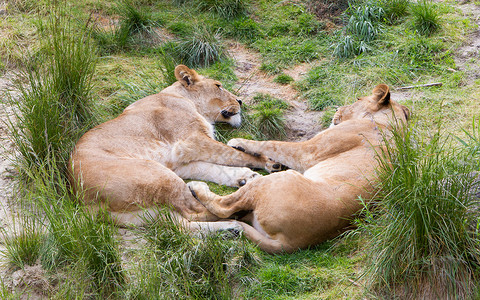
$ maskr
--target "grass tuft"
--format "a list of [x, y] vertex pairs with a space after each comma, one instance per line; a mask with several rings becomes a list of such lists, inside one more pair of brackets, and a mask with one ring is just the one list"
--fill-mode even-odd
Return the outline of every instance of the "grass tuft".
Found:
[[378, 22], [382, 19], [385, 13], [382, 7], [378, 6], [377, 3], [369, 2], [368, 1], [362, 5], [356, 6], [357, 7], [352, 6], [350, 7], [351, 13], [346, 29], [347, 33], [351, 34], [358, 38], [361, 41], [369, 42], [375, 39], [379, 32]]
[[388, 24], [394, 24], [409, 14], [410, 0], [381, 0], [379, 4], [384, 11], [384, 21]]
[[9, 0], [7, 3], [7, 11], [14, 11], [24, 13], [30, 13], [38, 11], [42, 6], [44, 4], [43, 1], [29, 0]]
[[345, 31], [340, 40], [340, 41], [331, 46], [334, 48], [333, 55], [339, 58], [349, 58], [366, 52], [371, 50], [369, 43], [376, 39], [379, 34], [382, 30], [380, 21], [384, 19], [385, 11], [378, 1], [365, 1], [360, 3], [350, 2], [348, 13], [350, 16], [344, 30]]
[[2, 228], [1, 233], [3, 237], [5, 248], [3, 252], [9, 265], [15, 268], [23, 268], [28, 265], [34, 265], [40, 256], [43, 243], [45, 239], [45, 235], [41, 230], [41, 225], [36, 216], [33, 216], [29, 213], [22, 212], [13, 218], [12, 233], [8, 233], [7, 229]]
[[218, 15], [223, 18], [228, 19], [232, 19], [239, 16], [246, 15], [247, 11], [247, 5], [245, 0], [196, 0], [195, 2], [198, 8], [203, 11], [207, 11], [212, 12]]
[[179, 42], [176, 46], [176, 54], [182, 62], [192, 68], [208, 66], [215, 62], [224, 60], [227, 56], [225, 50], [219, 31], [213, 32], [206, 26], [196, 26], [193, 31], [192, 35], [181, 38]]
[[290, 76], [284, 73], [281, 73], [275, 77], [274, 82], [285, 85], [288, 84], [289, 84], [293, 81], [294, 81], [293, 77]]
[[474, 157], [480, 157], [480, 121], [475, 121], [477, 120], [473, 119], [472, 124], [472, 132], [470, 132], [464, 129], [462, 129], [463, 133], [466, 135], [467, 139], [462, 139], [458, 137], [455, 138], [467, 149], [472, 153]]
[[254, 106], [253, 107], [254, 111], [253, 115], [253, 122], [258, 130], [256, 135], [258, 139], [276, 139], [281, 140], [286, 138], [284, 110], [289, 108], [289, 104], [280, 99], [273, 98], [271, 95], [265, 94], [257, 94], [253, 99]]
[[422, 35], [429, 36], [436, 32], [440, 27], [440, 22], [439, 15], [431, 1], [423, 0], [411, 6], [411, 12], [413, 19], [414, 29]]
[[91, 42], [88, 29], [79, 32], [66, 18], [60, 11], [48, 19], [45, 27], [42, 48], [49, 50], [27, 60], [25, 69], [20, 72], [20, 77], [14, 84], [20, 95], [19, 97], [9, 97], [9, 105], [16, 108], [14, 117], [9, 120], [10, 136], [16, 147], [16, 166], [22, 175], [25, 170], [33, 169], [50, 159], [53, 154], [64, 170], [67, 161], [61, 161], [71, 149], [73, 143], [79, 136], [95, 123], [98, 118], [92, 99], [92, 80], [97, 62], [95, 49]]
[[81, 278], [85, 278], [86, 282], [77, 282], [76, 286], [85, 287], [89, 292], [105, 296], [111, 295], [127, 282], [121, 263], [118, 247], [118, 242], [115, 237], [117, 230], [113, 223], [105, 212], [100, 211], [97, 215], [90, 214], [85, 207], [78, 204], [83, 203], [83, 194], [73, 192], [66, 179], [62, 179], [60, 171], [55, 164], [50, 165], [46, 164], [29, 174], [35, 188], [32, 195], [36, 203], [42, 210], [44, 214], [46, 231], [48, 236], [43, 248], [41, 258], [42, 265], [45, 269], [56, 270], [65, 266], [72, 268]]
[[283, 110], [276, 108], [272, 109], [264, 108], [260, 108], [255, 112], [253, 116], [255, 120], [258, 129], [261, 134], [261, 139], [271, 140], [270, 139], [282, 140], [286, 138], [285, 124], [285, 120]]
[[160, 298], [181, 299], [187, 298], [192, 299], [230, 299], [235, 293], [236, 286], [243, 280], [247, 279], [248, 269], [258, 264], [258, 258], [253, 254], [251, 246], [242, 238], [235, 240], [231, 240], [228, 232], [216, 234], [202, 234], [198, 233], [198, 237], [193, 237], [182, 230], [167, 210], [160, 210], [160, 216], [143, 229], [142, 233], [148, 243], [146, 259], [139, 265], [138, 284], [133, 289], [132, 294], [137, 298], [151, 298], [155, 295]]
[[129, 38], [137, 34], [148, 33], [153, 33], [153, 28], [157, 25], [152, 19], [150, 14], [136, 6], [132, 0], [122, 0], [118, 5], [118, 12], [121, 17], [118, 30], [116, 33], [117, 35], [117, 39], [121, 46], [123, 46], [127, 44]]
[[234, 38], [241, 41], [248, 43], [253, 42], [262, 36], [262, 33], [259, 25], [252, 19], [248, 17], [244, 16], [244, 17], [237, 18], [231, 21], [231, 26], [227, 26], [225, 29], [225, 35], [228, 37]]
[[116, 5], [116, 10], [120, 18], [117, 25], [112, 29], [106, 29], [96, 26], [92, 36], [96, 41], [103, 54], [109, 54], [118, 50], [127, 48], [129, 45], [134, 44], [142, 45], [146, 43], [152, 44], [151, 40], [155, 40], [158, 36], [154, 30], [157, 24], [152, 18], [151, 14], [141, 8], [131, 0], [122, 0]]
[[367, 273], [370, 286], [380, 294], [407, 299], [430, 298], [472, 298], [478, 281], [476, 275], [480, 262], [478, 220], [474, 212], [478, 204], [471, 192], [473, 181], [470, 164], [463, 163], [471, 159], [458, 149], [448, 148], [448, 141], [438, 132], [429, 137], [419, 134], [413, 125], [403, 130], [394, 130], [391, 138], [394, 144], [389, 146], [379, 155], [381, 192], [375, 205], [375, 211], [368, 214], [364, 228], [371, 234], [370, 243], [367, 249], [371, 261], [367, 264]]

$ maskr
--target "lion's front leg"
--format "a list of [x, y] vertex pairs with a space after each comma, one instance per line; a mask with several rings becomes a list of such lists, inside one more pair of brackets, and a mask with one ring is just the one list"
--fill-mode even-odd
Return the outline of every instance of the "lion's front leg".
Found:
[[254, 179], [261, 176], [261, 175], [248, 168], [242, 167], [231, 167], [220, 165], [204, 162], [193, 162], [174, 169], [173, 171], [180, 177], [184, 179], [190, 179], [210, 181], [221, 185], [225, 185], [233, 187], [241, 187]]
[[256, 141], [237, 138], [231, 140], [226, 144], [236, 149], [254, 156], [263, 155], [276, 162], [303, 173], [308, 168], [311, 163], [313, 158], [308, 151], [308, 144], [304, 142], [292, 142], [270, 141]]
[[177, 142], [172, 149], [173, 156], [176, 163], [187, 164], [200, 161], [215, 164], [233, 167], [247, 167], [251, 168], [264, 169], [270, 172], [280, 170], [281, 165], [274, 162], [264, 155], [251, 155], [247, 153], [238, 151], [224, 144], [214, 140], [206, 136], [195, 136], [182, 141]]

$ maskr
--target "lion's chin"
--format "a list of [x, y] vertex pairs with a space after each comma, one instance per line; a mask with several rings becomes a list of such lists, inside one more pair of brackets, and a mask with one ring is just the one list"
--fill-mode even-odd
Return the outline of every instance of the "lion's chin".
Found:
[[228, 123], [232, 126], [236, 128], [240, 127], [242, 122], [240, 113], [233, 116], [228, 120]]

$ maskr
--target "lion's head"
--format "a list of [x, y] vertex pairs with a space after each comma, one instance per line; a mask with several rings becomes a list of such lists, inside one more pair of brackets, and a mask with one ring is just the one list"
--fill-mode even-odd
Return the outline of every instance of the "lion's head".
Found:
[[405, 122], [408, 120], [410, 113], [408, 108], [399, 104], [395, 101], [391, 100], [389, 87], [383, 83], [373, 88], [372, 95], [360, 98], [354, 103], [350, 105], [340, 107], [335, 114], [331, 126], [335, 126], [345, 121], [355, 119], [364, 119], [362, 118], [370, 119], [375, 122], [386, 126], [395, 119]]
[[175, 69], [175, 75], [178, 81], [163, 91], [168, 92], [175, 92], [190, 100], [195, 104], [197, 111], [211, 123], [220, 122], [228, 123], [236, 127], [241, 126], [241, 118], [240, 114], [242, 101], [221, 86], [223, 85], [217, 80], [209, 79], [199, 75], [195, 70], [190, 69], [184, 65], [178, 65]]

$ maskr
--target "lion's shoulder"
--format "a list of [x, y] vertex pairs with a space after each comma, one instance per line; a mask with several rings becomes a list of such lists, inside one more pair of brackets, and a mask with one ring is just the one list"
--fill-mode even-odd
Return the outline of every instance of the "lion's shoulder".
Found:
[[148, 96], [139, 100], [131, 104], [126, 108], [125, 108], [124, 112], [134, 111], [149, 110], [160, 110], [162, 109], [176, 111], [174, 110], [192, 111], [190, 112], [196, 111], [195, 105], [188, 99], [177, 93], [170, 93], [160, 92], [160, 93]]

